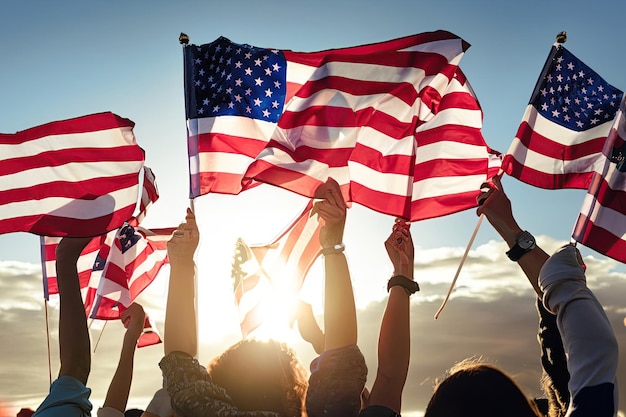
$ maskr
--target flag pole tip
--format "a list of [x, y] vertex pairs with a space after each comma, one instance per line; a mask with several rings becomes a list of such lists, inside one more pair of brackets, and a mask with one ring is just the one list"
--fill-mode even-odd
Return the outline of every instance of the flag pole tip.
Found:
[[183, 45], [187, 45], [189, 42], [189, 36], [186, 34], [182, 32], [181, 32], [178, 39], [180, 44]]
[[560, 44], [565, 43], [567, 40], [567, 35], [566, 31], [563, 31], [556, 35], [556, 42]]

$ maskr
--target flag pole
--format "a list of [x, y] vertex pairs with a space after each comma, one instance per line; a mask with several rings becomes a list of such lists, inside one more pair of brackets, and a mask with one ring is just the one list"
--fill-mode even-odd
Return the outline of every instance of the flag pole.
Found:
[[95, 353], [100, 341], [103, 334], [106, 326], [108, 322], [108, 320], [105, 320], [105, 322], [99, 335], [95, 345], [94, 348], [93, 352], [95, 355]]
[[51, 356], [50, 335], [49, 327], [48, 304], [48, 300], [44, 299], [45, 321], [46, 332], [47, 346], [48, 365], [49, 375], [49, 381], [51, 385], [52, 383], [51, 360]]
[[484, 214], [480, 214], [477, 224], [471, 236], [463, 256], [454, 277], [449, 289], [444, 300], [433, 318], [437, 319], [443, 310], [454, 288], [459, 275], [466, 258], [476, 236], [482, 222]]

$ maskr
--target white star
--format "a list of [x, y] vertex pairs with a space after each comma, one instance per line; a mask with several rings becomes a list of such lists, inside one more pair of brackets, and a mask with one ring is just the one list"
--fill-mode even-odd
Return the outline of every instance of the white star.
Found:
[[592, 109], [594, 107], [593, 103], [587, 103], [587, 107], [588, 109]]
[[573, 71], [574, 67], [574, 65], [571, 61], [567, 66], [570, 71]]
[[265, 70], [265, 74], [268, 76], [271, 76], [272, 72], [271, 68], [267, 67]]
[[579, 128], [581, 128], [585, 125], [580, 121], [577, 121], [576, 124]]
[[274, 108], [278, 108], [279, 106], [279, 102], [275, 100], [271, 103], [273, 109]]
[[587, 79], [587, 81], [589, 85], [593, 85], [594, 81], [591, 77]]
[[248, 105], [246, 108], [246, 112], [249, 113], [253, 112], [252, 111], [252, 110]]
[[258, 58], [255, 61], [254, 59], [255, 65], [255, 66], [259, 66], [260, 68], [262, 61], [262, 60]]
[[595, 110], [594, 113], [596, 115], [601, 115], [599, 114], [603, 113], [603, 109], [600, 108], [600, 109]]
[[232, 95], [232, 88], [230, 87], [228, 87], [225, 92], [230, 95], [231, 93]]
[[560, 73], [557, 77], [557, 82], [561, 83], [563, 80], [563, 78], [561, 74]]
[[274, 84], [275, 88], [280, 88], [281, 84], [279, 81], [274, 81]]
[[250, 59], [252, 54], [250, 52], [246, 52], [244, 55], [245, 59]]
[[254, 100], [254, 105], [260, 107], [262, 103], [262, 100], [258, 98], [257, 98], [255, 99]]
[[242, 62], [241, 61], [237, 61], [235, 64], [236, 69], [237, 68], [241, 68], [242, 64]]
[[241, 80], [243, 79], [239, 78], [236, 80], [235, 81], [236, 86], [240, 87], [241, 86], [243, 81]]
[[198, 114], [203, 114], [204, 112], [205, 111], [201, 108], [199, 109], [198, 110]]
[[556, 110], [553, 110], [552, 112], [552, 116], [556, 118], [559, 118], [557, 117], [561, 114]]
[[245, 73], [247, 76], [251, 76], [253, 71], [252, 70], [252, 69], [248, 67], [248, 68], [245, 69]]
[[264, 109], [262, 113], [263, 113], [263, 116], [269, 118], [270, 114], [269, 110], [265, 109]]
[[551, 74], [548, 74], [547, 79], [548, 82], [551, 82], [553, 77], [552, 76]]
[[558, 63], [560, 63], [565, 59], [561, 56], [559, 56], [559, 58], [557, 60]]
[[596, 118], [594, 118], [590, 120], [590, 123], [593, 125], [597, 124], [600, 120]]
[[201, 59], [197, 58], [196, 57], [195, 64], [199, 65], [197, 64], [201, 64], [202, 60], [201, 62]]
[[578, 72], [579, 77], [581, 77], [581, 78], [585, 76], [585, 74], [583, 70], [582, 70]]
[[265, 97], [271, 97], [273, 93], [269, 88], [265, 90]]
[[213, 107], [213, 111], [214, 113], [219, 111], [220, 110], [220, 106], [218, 105], [217, 105]]
[[567, 106], [563, 106], [562, 108], [562, 112], [566, 113], [568, 111], [568, 107]]
[[580, 112], [574, 112], [575, 116], [578, 118], [580, 118]]
[[242, 96], [238, 94], [237, 93], [234, 97], [237, 102], [241, 102], [242, 98]]
[[201, 81], [200, 80], [196, 80], [195, 82], [195, 86], [200, 86]]
[[542, 107], [542, 111], [547, 111], [548, 109], [548, 107], [547, 103], [543, 103], [541, 107]]
[[554, 94], [555, 91], [553, 87], [552, 88], [551, 86], [549, 90], [550, 94]]
[[217, 52], [221, 51], [221, 45], [217, 45], [216, 49], [216, 53]]
[[281, 66], [277, 64], [279, 63], [275, 63], [272, 65], [272, 69], [277, 72], [279, 71], [281, 67]]
[[203, 101], [203, 105], [209, 105], [209, 99], [207, 98], [206, 97]]
[[263, 58], [264, 61], [267, 61], [269, 57], [268, 55], [264, 55]]
[[252, 91], [251, 88], [247, 88], [245, 91], [245, 95], [247, 95], [247, 96], [251, 94]]
[[225, 51], [228, 52], [230, 52], [232, 49], [230, 45], [228, 45]]
[[568, 105], [570, 105], [571, 101], [569, 97], [565, 97], [564, 102]]
[[263, 82], [263, 80], [259, 77], [255, 79], [255, 85], [257, 86], [261, 86]]
[[581, 103], [580, 99], [579, 98], [575, 98], [575, 100], [574, 100], [577, 105], [580, 105]]
[[234, 103], [231, 101], [228, 105], [229, 108], [232, 109], [234, 108]]
[[587, 93], [587, 91], [585, 87], [583, 87], [582, 89], [581, 87], [581, 91], [585, 96]]
[[561, 71], [562, 67], [560, 64], [561, 63], [557, 64], [557, 66], [555, 67], [557, 71]]
[[571, 121], [570, 120], [570, 115], [569, 117], [566, 113], [566, 115], [564, 115], [564, 120], [567, 122]]
[[199, 75], [202, 76], [203, 76], [205, 72], [204, 69], [202, 69], [199, 71]]
[[243, 49], [239, 48], [234, 52], [237, 54], [241, 54], [242, 50]]

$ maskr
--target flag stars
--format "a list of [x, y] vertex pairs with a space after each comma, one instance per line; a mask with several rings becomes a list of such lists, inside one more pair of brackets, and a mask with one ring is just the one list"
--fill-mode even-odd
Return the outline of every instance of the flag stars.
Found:
[[247, 88], [245, 91], [245, 95], [247, 96], [251, 95], [252, 91], [252, 89], [251, 88]]
[[263, 82], [263, 80], [259, 77], [258, 77], [253, 81], [255, 81], [255, 85], [257, 86], [261, 86]]
[[244, 81], [240, 78], [239, 77], [236, 81], [235, 79], [235, 83], [237, 87], [241, 87], [243, 82]]
[[219, 112], [220, 108], [220, 107], [221, 106], [217, 105], [213, 107], [213, 112], [215, 113]]
[[237, 61], [235, 64], [235, 68], [240, 69], [242, 67], [243, 63], [241, 61]]
[[556, 118], [558, 118], [560, 114], [557, 110], [553, 110], [552, 112], [552, 116]]
[[259, 66], [260, 67], [262, 63], [262, 60], [258, 58], [254, 60], [255, 64], [255, 66]]
[[590, 85], [593, 85], [594, 83], [593, 77], [592, 79], [591, 77], [587, 79], [587, 83]]
[[252, 112], [252, 108], [250, 106], [246, 106], [246, 110], [245, 108], [246, 113], [250, 113]]
[[237, 102], [241, 102], [242, 98], [242, 96], [238, 94], [237, 93], [234, 97], [235, 101]]
[[272, 100], [271, 106], [272, 104], [272, 108], [278, 108], [279, 106], [279, 102], [275, 100], [273, 102]]
[[280, 81], [276, 81], [278, 80], [274, 81], [274, 84], [275, 88], [279, 89], [281, 86], [281, 85]]
[[245, 73], [247, 76], [251, 76], [253, 71], [251, 71], [253, 70], [249, 67], [245, 69]]
[[267, 67], [264, 71], [266, 72], [264, 73], [268, 76], [271, 76], [272, 75], [272, 71], [271, 68]]
[[273, 93], [272, 90], [270, 90], [269, 88], [265, 90], [265, 97], [271, 97]]
[[269, 118], [270, 114], [269, 110], [265, 109], [264, 108], [263, 112], [262, 112], [264, 117]]
[[594, 110], [594, 115], [598, 115], [598, 116], [602, 114], [603, 113], [603, 109], [599, 108], [599, 109]]
[[260, 107], [262, 103], [262, 100], [258, 98], [254, 99], [254, 105], [258, 107]]
[[246, 52], [244, 55], [244, 58], [247, 59], [251, 59], [252, 55], [250, 52]]
[[278, 72], [281, 68], [281, 67], [278, 63], [274, 63], [272, 66], [273, 71]]
[[573, 63], [571, 62], [570, 61], [567, 65], [568, 70], [573, 71], [575, 67]]
[[590, 120], [590, 123], [593, 125], [597, 124], [600, 120], [596, 118], [594, 118]]

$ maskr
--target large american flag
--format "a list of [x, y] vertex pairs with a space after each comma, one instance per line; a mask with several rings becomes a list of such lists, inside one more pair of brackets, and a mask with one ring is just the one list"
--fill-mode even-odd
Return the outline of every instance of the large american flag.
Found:
[[501, 162], [487, 146], [481, 134], [482, 112], [474, 94], [458, 64], [469, 44], [445, 30], [361, 46], [306, 53], [236, 44], [223, 37], [209, 44], [185, 46], [185, 85], [191, 198], [210, 192], [236, 194], [262, 181], [314, 198], [316, 189], [330, 177], [338, 181], [346, 199], [388, 214], [416, 220], [445, 215], [475, 206], [480, 184], [497, 172]]
[[136, 143], [133, 133], [134, 122], [111, 113], [101, 113], [46, 124], [12, 134], [0, 134], [0, 233], [25, 232], [49, 236], [96, 236], [118, 228], [134, 214], [139, 188], [139, 173], [144, 163], [144, 152]]
[[504, 159], [503, 169], [506, 173], [534, 186], [549, 189], [574, 188], [588, 189], [594, 171], [603, 164], [601, 156], [604, 143], [623, 94], [620, 90], [610, 85], [594, 71], [561, 45], [557, 44], [553, 47], [538, 81], [515, 137]]
[[623, 99], [605, 144], [602, 155], [602, 163], [594, 174], [592, 181], [585, 198], [572, 235], [575, 240], [603, 254], [622, 262], [626, 263], [626, 118], [626, 99]]
[[269, 243], [249, 245], [240, 237], [236, 243], [231, 274], [233, 281], [233, 290], [239, 313], [240, 327], [244, 338], [249, 336], [268, 320], [277, 319], [271, 315], [278, 310], [276, 303], [285, 312], [280, 317], [287, 322], [295, 305], [284, 304], [286, 300], [298, 301], [300, 289], [309, 270], [322, 251], [319, 241], [320, 224], [317, 218], [308, 216], [313, 204], [309, 203], [298, 217], [287, 229]]

